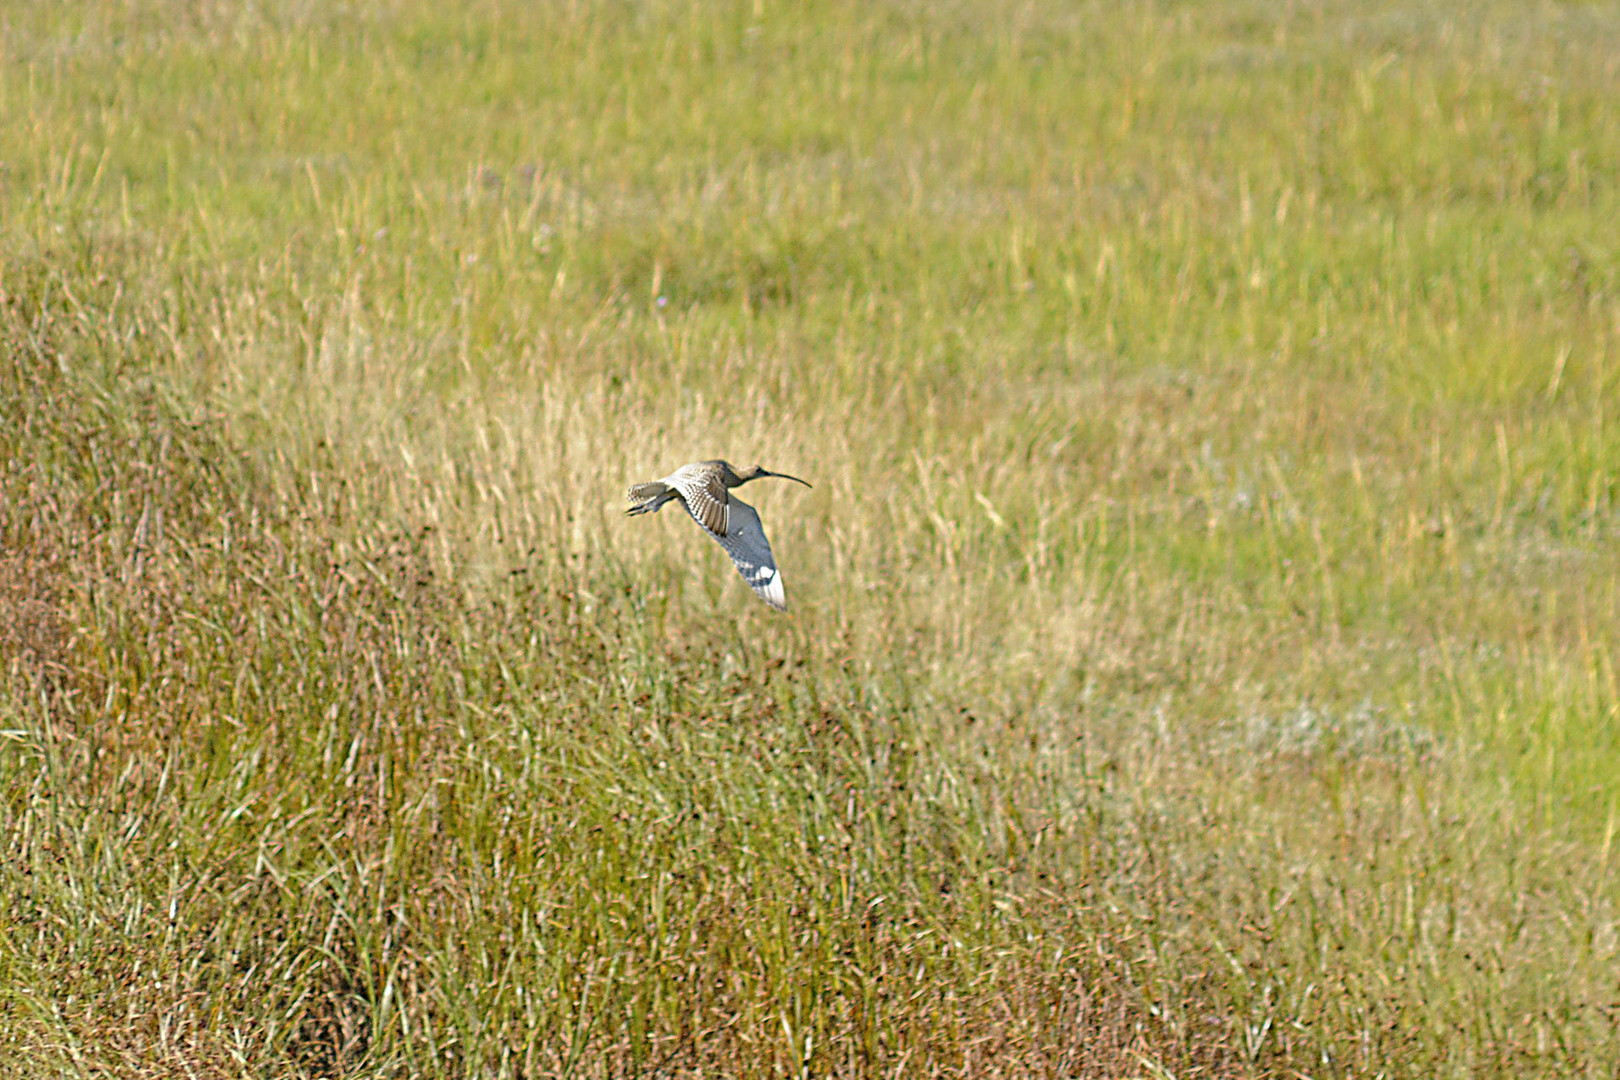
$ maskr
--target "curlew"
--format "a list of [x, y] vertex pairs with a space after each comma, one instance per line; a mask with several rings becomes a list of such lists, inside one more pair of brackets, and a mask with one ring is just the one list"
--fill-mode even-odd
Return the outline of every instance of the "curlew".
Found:
[[728, 490], [762, 477], [777, 477], [812, 486], [799, 478], [768, 471], [757, 465], [739, 471], [722, 459], [684, 465], [661, 480], [635, 484], [628, 489], [628, 499], [634, 504], [625, 512], [632, 516], [656, 511], [671, 500], [678, 500], [700, 527], [723, 547], [746, 582], [761, 599], [778, 611], [786, 608], [785, 590], [756, 509], [731, 495]]

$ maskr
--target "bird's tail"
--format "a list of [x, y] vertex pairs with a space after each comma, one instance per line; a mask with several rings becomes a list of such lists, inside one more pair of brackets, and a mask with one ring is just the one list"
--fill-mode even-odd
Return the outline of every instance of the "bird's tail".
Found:
[[674, 491], [661, 481], [653, 481], [634, 484], [628, 489], [627, 496], [629, 501], [636, 504], [627, 509], [626, 514], [634, 515], [657, 511], [665, 502], [674, 497]]

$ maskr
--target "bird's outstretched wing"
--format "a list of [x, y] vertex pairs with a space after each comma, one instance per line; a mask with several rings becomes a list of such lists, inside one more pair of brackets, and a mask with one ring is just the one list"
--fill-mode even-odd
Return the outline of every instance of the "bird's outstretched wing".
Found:
[[729, 495], [717, 472], [705, 467], [706, 463], [680, 467], [664, 481], [678, 491], [689, 513], [709, 532], [718, 538], [728, 534], [730, 525]]
[[785, 591], [768, 541], [757, 513], [754, 508], [731, 495], [730, 500], [730, 528], [724, 535], [710, 531], [710, 535], [726, 550], [743, 578], [760, 598], [777, 610], [786, 610]]

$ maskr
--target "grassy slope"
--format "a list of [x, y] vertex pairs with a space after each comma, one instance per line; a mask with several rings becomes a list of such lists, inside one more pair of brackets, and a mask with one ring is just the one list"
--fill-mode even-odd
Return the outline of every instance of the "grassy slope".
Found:
[[[0, 8], [0, 220], [4, 220], [0, 645], [7, 667], [0, 1047], [11, 1072], [582, 1074], [705, 1067], [759, 1075], [814, 1073], [1612, 1074], [1616, 1066], [1616, 680], [1620, 234], [1619, 21], [1602, 6], [1148, 4], [997, 12], [984, 5], [476, 6], [452, 15], [406, 0], [328, 12], [298, 4]], [[816, 490], [755, 490], [796, 609], [770, 614], [681, 520], [618, 518], [622, 483], [716, 453], [800, 473]]]

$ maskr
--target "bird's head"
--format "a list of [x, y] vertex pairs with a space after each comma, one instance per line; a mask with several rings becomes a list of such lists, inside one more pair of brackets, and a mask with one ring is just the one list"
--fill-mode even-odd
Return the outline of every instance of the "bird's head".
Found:
[[746, 481], [766, 477], [772, 477], [786, 479], [799, 483], [807, 487], [811, 487], [811, 485], [799, 478], [785, 474], [772, 472], [757, 464], [741, 472], [740, 479]]

